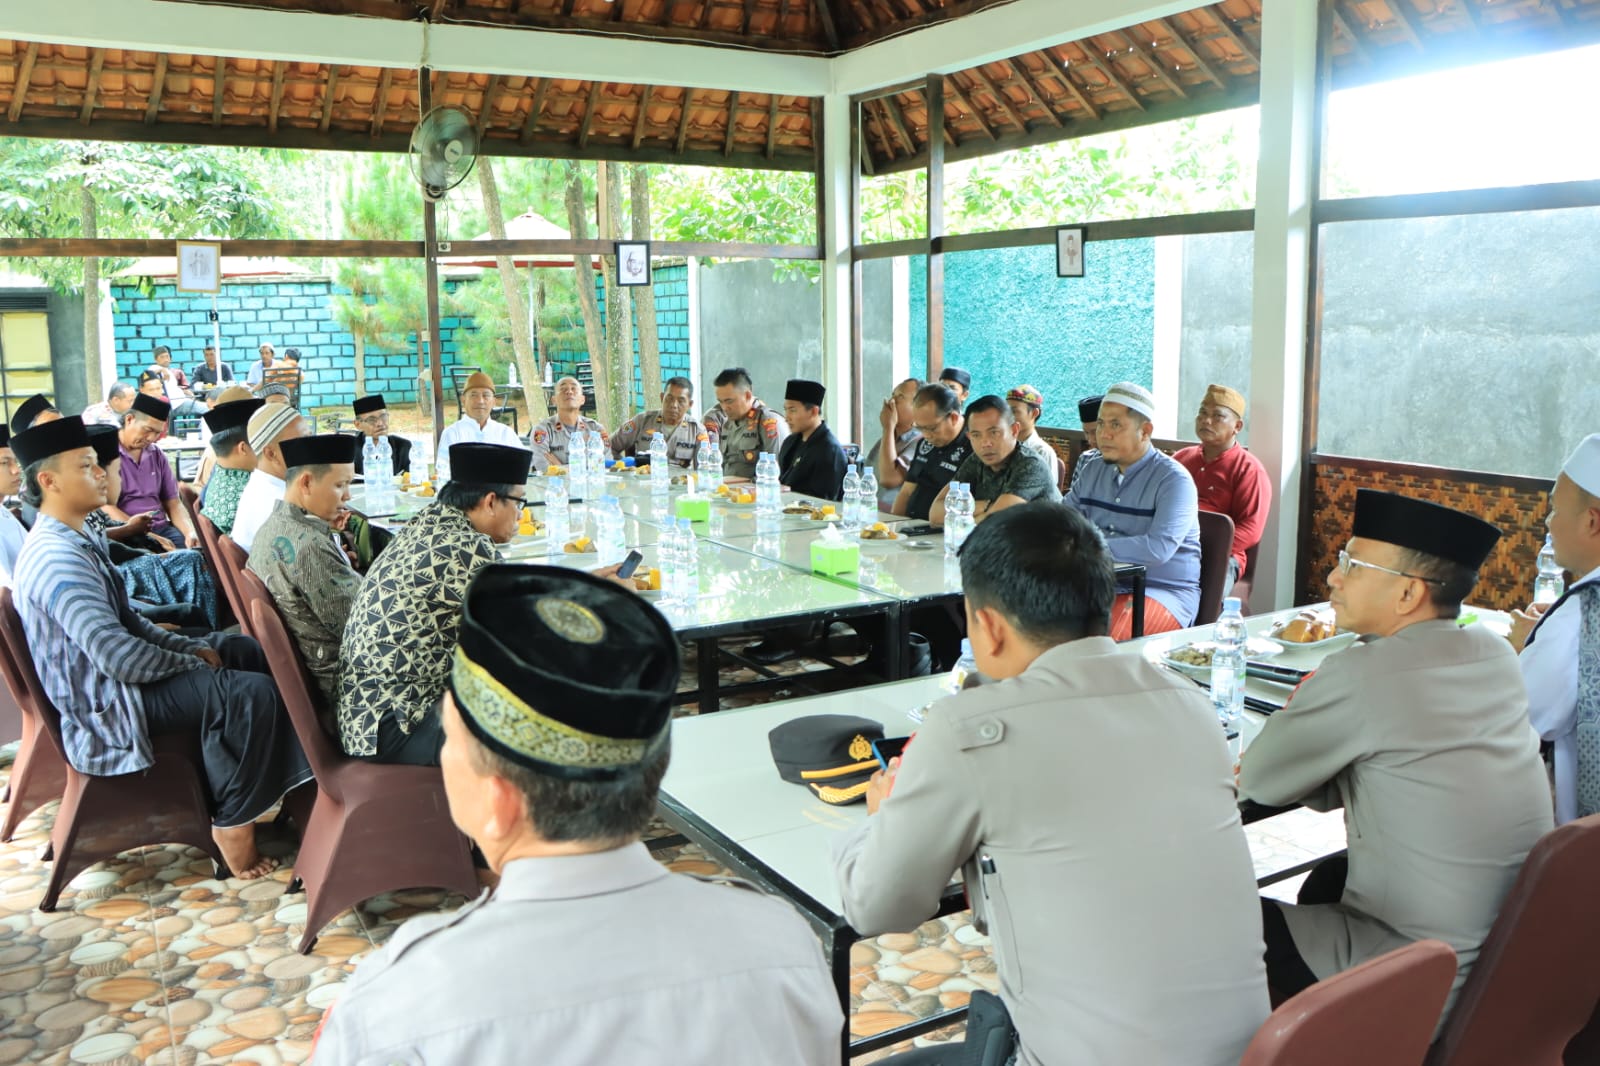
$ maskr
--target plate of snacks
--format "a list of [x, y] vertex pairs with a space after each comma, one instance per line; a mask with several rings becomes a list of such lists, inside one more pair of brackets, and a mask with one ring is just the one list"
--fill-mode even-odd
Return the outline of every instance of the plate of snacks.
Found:
[[[1217, 646], [1214, 641], [1197, 641], [1169, 648], [1161, 655], [1161, 662], [1173, 668], [1192, 675], [1208, 676]], [[1284, 646], [1276, 641], [1254, 636], [1246, 642], [1246, 659], [1257, 660], [1267, 659], [1284, 652]]]
[[863, 547], [871, 547], [878, 548], [887, 547], [902, 539], [899, 535], [883, 523], [878, 522], [864, 528], [860, 531], [859, 538], [863, 543]]
[[659, 599], [662, 593], [660, 569], [652, 568], [647, 572], [638, 572], [631, 578], [635, 591], [643, 597], [650, 600]]
[[562, 546], [563, 553], [570, 554], [586, 554], [596, 551], [596, 546], [594, 540], [586, 536], [580, 536], [566, 542]]
[[1268, 636], [1287, 645], [1304, 648], [1323, 646], [1351, 636], [1350, 632], [1338, 630], [1333, 611], [1328, 608], [1309, 608], [1301, 611], [1292, 618], [1275, 623], [1268, 631]]

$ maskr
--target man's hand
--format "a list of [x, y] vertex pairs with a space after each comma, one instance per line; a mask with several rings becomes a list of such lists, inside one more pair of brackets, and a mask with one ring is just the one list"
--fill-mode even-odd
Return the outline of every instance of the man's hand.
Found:
[[151, 527], [151, 519], [148, 513], [132, 516], [124, 523], [124, 527], [131, 536], [140, 536], [148, 534]]
[[185, 546], [192, 549], [199, 549], [201, 546], [201, 541], [197, 533], [192, 531], [185, 534]]
[[880, 424], [885, 432], [885, 440], [898, 420], [897, 404], [894, 397], [890, 396], [884, 400], [880, 413]]
[[618, 575], [622, 564], [615, 564], [610, 566], [600, 568], [590, 571], [591, 575], [609, 580], [630, 591], [637, 591], [632, 578], [623, 578]]
[[1524, 610], [1515, 610], [1511, 612], [1512, 625], [1507, 637], [1514, 648], [1520, 652], [1523, 648], [1532, 630], [1539, 620], [1549, 609], [1550, 604], [1532, 603]]
[[162, 536], [154, 533], [148, 533], [149, 539], [155, 543], [162, 552], [172, 552], [177, 550], [176, 546], [173, 542]]
[[222, 669], [223, 663], [217, 651], [208, 646], [198, 650], [194, 653], [196, 657], [200, 659], [208, 665], [215, 669]]
[[353, 513], [349, 508], [341, 508], [330, 523], [332, 529], [338, 532], [343, 532], [347, 529]]
[[865, 793], [865, 800], [869, 816], [875, 815], [883, 802], [889, 795], [892, 790], [895, 776], [900, 766], [900, 757], [891, 759], [887, 770], [880, 770], [872, 775]]

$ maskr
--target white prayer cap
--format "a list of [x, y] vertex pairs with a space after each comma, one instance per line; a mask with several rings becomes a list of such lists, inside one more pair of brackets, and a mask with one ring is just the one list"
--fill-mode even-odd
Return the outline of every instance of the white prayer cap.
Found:
[[1582, 441], [1567, 459], [1562, 468], [1562, 472], [1579, 487], [1591, 495], [1600, 496], [1600, 434], [1591, 434]]
[[1137, 384], [1124, 381], [1115, 384], [1107, 390], [1102, 399], [1101, 403], [1113, 403], [1121, 405], [1149, 420], [1153, 420], [1155, 403], [1154, 398], [1150, 391]]

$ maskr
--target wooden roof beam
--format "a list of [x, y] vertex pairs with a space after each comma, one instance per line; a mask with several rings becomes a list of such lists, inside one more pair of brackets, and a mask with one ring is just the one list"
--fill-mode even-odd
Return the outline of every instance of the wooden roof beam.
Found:
[[769, 94], [769, 104], [767, 120], [767, 140], [765, 154], [769, 159], [775, 154], [779, 125], [779, 98], [777, 94]]
[[104, 49], [94, 49], [86, 84], [84, 100], [78, 120], [81, 125], [89, 125], [92, 116], [104, 64]]
[[992, 95], [1010, 122], [1017, 126], [1020, 132], [1027, 133], [1029, 129], [1026, 119], [1000, 87], [979, 66], [967, 71], [980, 88]]
[[812, 6], [823, 32], [827, 47], [830, 52], [837, 52], [840, 46], [840, 38], [834, 13], [831, 6], [831, 0], [812, 0]]
[[1013, 60], [1006, 60], [1006, 66], [1027, 91], [1032, 101], [1041, 109], [1052, 124], [1060, 128], [1065, 126], [1051, 103], [1031, 76], [1020, 58]]
[[[25, 50], [14, 80], [8, 114], [9, 121], [16, 122], [20, 117], [37, 58], [38, 44], [30, 41]], [[164, 54], [160, 61], [164, 66], [165, 58]]]
[[[269, 131], [276, 133], [278, 128], [279, 114], [284, 84], [285, 71], [283, 61], [272, 62], [272, 82], [269, 99], [268, 122]], [[375, 107], [381, 106], [381, 100], [374, 100]], [[389, 74], [385, 69], [384, 74]]]
[[167, 53], [159, 53], [157, 57], [153, 75], [151, 91], [148, 97], [143, 121], [146, 126], [154, 125], [162, 100], [169, 59]]
[[213, 115], [212, 126], [221, 127], [223, 115], [227, 57], [219, 56], [215, 58], [213, 76]]
[[503, 79], [501, 75], [490, 75], [480, 98], [480, 109], [476, 125], [476, 138], [481, 142], [488, 127], [492, 121], [494, 116], [493, 104], [500, 90]]
[[1225, 91], [1227, 87], [1226, 78], [1206, 59], [1201, 48], [1191, 41], [1165, 18], [1154, 19], [1152, 23], [1164, 32], [1193, 60], [1200, 71], [1220, 89]]
[[1143, 46], [1132, 29], [1122, 31], [1121, 35], [1128, 45], [1131, 53], [1143, 61], [1151, 70], [1156, 78], [1170, 91], [1182, 99], [1188, 99], [1188, 93], [1173, 75], [1165, 69], [1164, 62], [1157, 53], [1158, 46], [1154, 40], [1149, 48]]
[[1386, 0], [1386, 4], [1415, 47], [1420, 51], [1427, 51], [1427, 45], [1419, 14], [1410, 0]]
[[685, 89], [684, 92], [680, 117], [675, 139], [675, 153], [681, 155], [685, 152], [695, 94], [693, 89]]
[[389, 68], [384, 68], [380, 76], [376, 95], [372, 121], [369, 135], [374, 138], [380, 135], [382, 130], [389, 104], [389, 98], [392, 86], [393, 70]]
[[910, 133], [903, 108], [895, 98], [891, 96], [880, 98], [877, 102], [888, 122], [889, 127], [898, 139], [906, 145], [908, 157], [916, 155], [919, 150], [919, 144]]
[[1088, 114], [1091, 120], [1099, 120], [1102, 116], [1101, 110], [1090, 99], [1085, 88], [1080, 88], [1072, 75], [1066, 61], [1062, 60], [1060, 70], [1056, 67], [1054, 54], [1047, 50], [1038, 54], [1045, 56], [1048, 77], [1064, 87], [1074, 99]]
[[[997, 141], [997, 134], [987, 122], [953, 75], [946, 77], [945, 82], [946, 93], [954, 97], [977, 124], [981, 132], [992, 142]], [[946, 126], [948, 131], [949, 122]]]
[[731, 156], [734, 148], [737, 129], [737, 120], [740, 102], [740, 94], [737, 90], [730, 94], [724, 146], [723, 153], [725, 157]]
[[1104, 60], [1097, 54], [1092, 42], [1086, 41], [1081, 47], [1087, 63], [1102, 75], [1112, 87], [1119, 91], [1140, 111], [1146, 110], [1145, 104], [1135, 89], [1114, 67], [1114, 61]]
[[1260, 51], [1239, 29], [1234, 26], [1230, 17], [1218, 5], [1212, 4], [1203, 9], [1215, 23], [1221, 35], [1227, 39], [1259, 68], [1261, 61]]
[[322, 113], [319, 123], [318, 129], [320, 133], [326, 133], [330, 126], [336, 90], [340, 76], [338, 66], [329, 64], [322, 106]]
[[647, 85], [643, 87], [635, 118], [631, 141], [631, 148], [638, 149], [643, 140], [647, 122], [648, 109], [655, 90], [654, 86]]
[[589, 140], [595, 115], [597, 110], [602, 83], [596, 79], [590, 85], [585, 104], [584, 113], [578, 134], [577, 144], [580, 149], [587, 147]]
[[544, 105], [550, 78], [534, 78], [535, 88], [534, 96], [519, 136], [519, 143], [526, 146], [532, 142], [543, 113]]
[[[1373, 61], [1371, 55], [1359, 36], [1336, 6], [1331, 13], [1333, 22], [1336, 32], [1341, 32], [1349, 40], [1351, 47], [1351, 53], [1363, 66], [1370, 66]], [[1466, 0], [1458, 0], [1459, 3]]]

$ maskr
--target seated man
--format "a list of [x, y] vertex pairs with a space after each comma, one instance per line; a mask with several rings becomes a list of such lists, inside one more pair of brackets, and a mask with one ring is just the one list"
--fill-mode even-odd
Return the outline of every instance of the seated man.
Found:
[[496, 391], [492, 378], [479, 370], [470, 375], [464, 383], [461, 405], [463, 412], [462, 418], [445, 429], [439, 440], [437, 454], [441, 459], [438, 479], [441, 483], [450, 480], [449, 456], [452, 446], [458, 443], [488, 443], [520, 449], [524, 446], [511, 427], [494, 420], [492, 416], [496, 401]]
[[499, 559], [494, 545], [510, 542], [518, 527], [532, 455], [524, 449], [473, 443], [454, 445], [449, 456], [453, 476], [433, 501], [415, 515], [375, 561], [350, 610], [340, 652], [338, 704], [339, 733], [345, 754], [378, 762], [438, 765], [442, 735], [437, 706], [449, 678], [450, 658], [461, 620], [461, 602], [474, 575]]
[[705, 432], [699, 421], [690, 414], [693, 397], [693, 383], [687, 377], [675, 376], [668, 379], [661, 395], [661, 408], [646, 411], [624, 423], [609, 441], [613, 456], [619, 458], [633, 456], [644, 462], [648, 461], [653, 434], [660, 431], [666, 441], [670, 465], [685, 468], [693, 466], [699, 437]]
[[[1051, 468], [1035, 454], [1023, 448], [1016, 437], [1017, 428], [1008, 405], [996, 395], [982, 396], [967, 407], [965, 418], [966, 431], [973, 450], [950, 481], [968, 484], [972, 491], [975, 521], [981, 522], [987, 516], [1040, 498], [1054, 504], [1061, 499]], [[929, 522], [936, 526], [943, 526], [949, 487], [946, 483], [930, 509]]]
[[[402, 474], [410, 471], [411, 441], [403, 436], [388, 434], [389, 419], [384, 396], [380, 393], [355, 398], [352, 407], [358, 429], [367, 438], [375, 440], [382, 438], [387, 440], [390, 449], [394, 476], [398, 478]], [[357, 475], [363, 475], [363, 445], [355, 449], [354, 470]]]
[[740, 482], [753, 480], [759, 454], [763, 452], [777, 455], [787, 432], [783, 420], [755, 398], [749, 372], [741, 367], [733, 367], [720, 372], [713, 381], [718, 405], [706, 414], [705, 425], [708, 434], [715, 434], [722, 461], [724, 481]]
[[260, 345], [258, 351], [259, 358], [247, 369], [246, 386], [259, 394], [260, 388], [266, 381], [266, 371], [272, 369], [275, 364], [275, 352], [272, 343], [263, 341]]
[[928, 519], [934, 502], [972, 452], [960, 403], [955, 392], [941, 384], [929, 384], [918, 389], [913, 402], [914, 427], [922, 438], [892, 507], [894, 514], [922, 520]]
[[152, 366], [148, 369], [160, 375], [164, 396], [171, 404], [173, 417], [199, 416], [204, 410], [203, 406], [196, 402], [187, 378], [181, 368], [173, 366], [172, 352], [168, 346], [160, 345], [154, 350]]
[[1234, 533], [1227, 590], [1245, 573], [1247, 551], [1259, 544], [1271, 505], [1273, 492], [1271, 479], [1262, 462], [1236, 441], [1244, 426], [1245, 398], [1235, 390], [1224, 385], [1210, 384], [1196, 417], [1195, 432], [1201, 444], [1179, 450], [1173, 457], [1190, 472], [1197, 486], [1199, 508], [1228, 516], [1234, 521]]
[[1086, 441], [1086, 448], [1079, 456], [1073, 467], [1069, 488], [1075, 487], [1082, 472], [1101, 458], [1098, 448], [1097, 434], [1099, 410], [1103, 395], [1096, 395], [1078, 400], [1078, 409], [1081, 427]]
[[534, 468], [543, 473], [551, 464], [565, 468], [568, 464], [570, 439], [585, 430], [600, 435], [603, 445], [611, 447], [610, 437], [598, 421], [583, 415], [584, 394], [580, 381], [570, 376], [557, 381], [554, 388], [554, 401], [555, 413], [532, 428], [529, 439]]
[[166, 431], [170, 409], [167, 400], [142, 393], [136, 396], [119, 433], [122, 456], [121, 470], [122, 490], [119, 498], [107, 504], [106, 511], [111, 518], [125, 522], [139, 515], [150, 515], [150, 531], [178, 545], [197, 548], [200, 542], [179, 499], [176, 478], [171, 464], [156, 442]]
[[211, 433], [209, 443], [214, 459], [213, 469], [206, 481], [201, 498], [201, 511], [216, 527], [220, 534], [231, 536], [239, 503], [257, 464], [257, 458], [248, 441], [248, 422], [263, 405], [261, 399], [249, 398], [219, 403], [203, 417]]
[[94, 404], [84, 409], [80, 416], [86, 425], [107, 425], [120, 428], [123, 423], [123, 416], [130, 409], [137, 390], [126, 382], [118, 381], [112, 385], [108, 392], [106, 401]]
[[286, 491], [256, 535], [247, 566], [265, 583], [306, 666], [320, 689], [329, 713], [324, 725], [334, 732], [331, 709], [336, 699], [340, 648], [351, 605], [362, 583], [331, 526], [350, 497], [349, 487], [353, 479], [357, 438], [340, 433], [283, 440], [280, 447], [286, 467]]
[[848, 464], [841, 446], [823, 418], [821, 407], [826, 394], [825, 386], [817, 382], [795, 379], [787, 382], [784, 407], [784, 417], [790, 433], [781, 445], [778, 456], [780, 483], [795, 492], [826, 500], [842, 500], [842, 487]]
[[1062, 460], [1055, 450], [1036, 430], [1037, 421], [1042, 414], [1043, 398], [1039, 390], [1027, 384], [1013, 388], [1008, 392], [1006, 401], [1016, 423], [1018, 445], [1042, 460], [1058, 483], [1064, 467]]
[[[1151, 444], [1154, 401], [1148, 390], [1125, 381], [1113, 386], [1105, 395], [1099, 411], [1097, 438], [1100, 456], [1069, 489], [1065, 502], [1082, 512], [1101, 530], [1113, 558], [1121, 562], [1146, 566], [1145, 634], [1153, 634], [1184, 628], [1191, 625], [1199, 604], [1200, 553], [1195, 483], [1184, 468]], [[1132, 637], [1132, 595], [1120, 590], [1110, 630], [1116, 640]]]
[[1553, 743], [1555, 814], [1557, 825], [1600, 811], [1600, 763], [1583, 753], [1600, 751], [1600, 746], [1593, 746], [1600, 717], [1600, 686], [1585, 683], [1579, 664], [1600, 662], [1600, 562], [1600, 434], [1586, 436], [1563, 465], [1550, 496], [1550, 509], [1546, 522], [1558, 565], [1579, 578], [1554, 605], [1535, 604], [1513, 614], [1512, 645], [1520, 649], [1520, 665], [1528, 693], [1530, 720], [1542, 739]]
[[938, 378], [938, 383], [943, 385], [955, 393], [961, 406], [965, 407], [969, 400], [971, 385], [971, 375], [965, 370], [954, 367], [945, 367], [941, 372]]
[[18, 434], [11, 443], [25, 470], [26, 489], [40, 515], [24, 546], [13, 578], [16, 603], [43, 686], [61, 714], [62, 737], [69, 763], [82, 774], [109, 776], [141, 772], [154, 764], [150, 738], [167, 733], [199, 731], [213, 817], [213, 835], [233, 876], [251, 880], [272, 871], [274, 864], [256, 851], [254, 822], [290, 790], [312, 778], [258, 644], [247, 637], [215, 634], [206, 640], [187, 638], [157, 627], [134, 610], [106, 554], [104, 538], [86, 533], [86, 518], [106, 503], [104, 478], [81, 420], [75, 417]]
[[717, 884], [667, 871], [641, 844], [668, 763], [671, 708], [679, 673], [677, 643], [662, 616], [629, 592], [586, 574], [553, 567], [494, 566], [468, 589], [440, 715], [444, 724], [443, 774], [453, 820], [480, 847], [500, 884], [453, 915], [422, 916], [409, 921], [382, 950], [364, 960], [325, 1020], [313, 1054], [318, 1066], [350, 1066], [402, 1059], [444, 1066], [479, 1066], [537, 1060], [546, 1064], [670, 1061], [675, 1066], [719, 1066], [758, 1061], [766, 1066], [816, 1066], [839, 1061], [843, 1014], [815, 937], [789, 906], [740, 884]]
[[865, 466], [873, 471], [879, 486], [878, 510], [891, 513], [900, 487], [903, 483], [921, 437], [913, 425], [913, 401], [923, 382], [915, 378], [908, 378], [897, 385], [883, 404], [880, 415], [883, 436], [870, 449], [864, 461]]
[[280, 446], [284, 441], [306, 436], [305, 419], [287, 405], [264, 403], [247, 422], [247, 443], [256, 457], [256, 464], [241, 495], [235, 512], [232, 529], [227, 535], [248, 554], [253, 548], [255, 535], [285, 493], [287, 469]]
[[[1205, 693], [1106, 639], [1114, 592], [1113, 561], [1092, 524], [1065, 507], [1043, 504], [1009, 510], [978, 526], [960, 555], [968, 631], [979, 671], [993, 681], [937, 702], [901, 758], [866, 788], [867, 818], [839, 837], [834, 866], [847, 920], [863, 936], [913, 929], [933, 917], [954, 873], [961, 868], [976, 915], [986, 916], [999, 973], [1000, 996], [1015, 1028], [1019, 1064], [1089, 1063], [1122, 1066], [1233, 1066], [1269, 1010], [1252, 864], [1236, 804], [1226, 743]], [[945, 1044], [890, 1062], [955, 1065], [978, 1035], [969, 1028], [966, 1044]]]
[[208, 343], [204, 346], [202, 363], [194, 368], [190, 376], [196, 396], [203, 397], [218, 389], [227, 387], [234, 384], [234, 375], [231, 368], [227, 363], [219, 361], [217, 350], [213, 344]]
[[[28, 531], [8, 507], [0, 506], [0, 586], [9, 587], [12, 581], [12, 575], [26, 535]], [[0, 424], [0, 498], [11, 498], [20, 494], [22, 483], [21, 468], [10, 447], [10, 429]]]
[[1269, 982], [1283, 996], [1413, 941], [1437, 937], [1457, 953], [1456, 992], [1468, 977], [1484, 940], [1531, 847], [1553, 827], [1550, 793], [1515, 656], [1504, 640], [1480, 626], [1458, 627], [1458, 612], [1501, 532], [1478, 518], [1423, 501], [1364, 489], [1357, 492], [1352, 536], [1328, 578], [1337, 625], [1363, 635], [1357, 643], [1328, 656], [1269, 720], [1241, 758], [1240, 796], [1271, 806], [1302, 804], [1317, 811], [1345, 808], [1349, 858], [1328, 859], [1309, 875], [1294, 906], [1262, 899]]
[[[11, 433], [16, 434], [34, 426], [62, 418], [61, 413], [44, 394], [34, 394], [19, 405], [13, 413], [10, 425]], [[122, 420], [118, 419], [118, 425], [122, 425]]]

